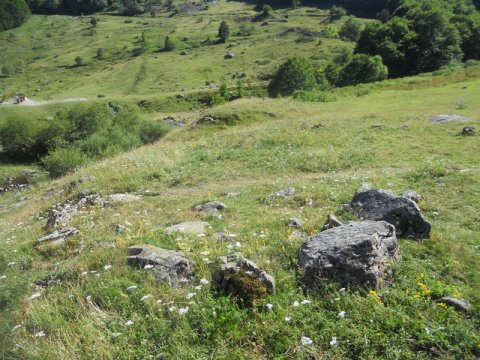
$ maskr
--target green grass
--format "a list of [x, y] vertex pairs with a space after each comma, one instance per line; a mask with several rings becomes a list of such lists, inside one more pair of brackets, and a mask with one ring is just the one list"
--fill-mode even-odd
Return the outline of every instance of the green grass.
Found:
[[[336, 102], [317, 103], [286, 99], [244, 98], [205, 110], [179, 106], [143, 114], [145, 118], [160, 119], [169, 114], [184, 117], [190, 125], [203, 114], [239, 115], [234, 125], [207, 125], [173, 130], [157, 143], [90, 164], [63, 178], [38, 182], [27, 191], [0, 195], [0, 277], [0, 327], [0, 356], [9, 359], [89, 359], [93, 358], [240, 359], [342, 359], [475, 358], [479, 355], [480, 245], [480, 201], [479, 136], [459, 136], [464, 123], [433, 125], [427, 117], [450, 112], [472, 118], [471, 125], [479, 128], [479, 68], [469, 68], [334, 91]], [[77, 53], [88, 59], [83, 42], [99, 41], [92, 46], [92, 57], [99, 46], [128, 47], [147, 21], [159, 39], [176, 24], [175, 37], [204, 38], [207, 33], [215, 35], [219, 20], [253, 12], [251, 6], [221, 1], [205, 13], [175, 18], [134, 18], [133, 24], [124, 24], [125, 18], [101, 15], [95, 39], [78, 36], [83, 19], [35, 16], [18, 30], [19, 43], [9, 44], [0, 57], [13, 59], [23, 41], [29, 43], [54, 21], [67, 30], [66, 42], [44, 37], [45, 50], [25, 50], [25, 58], [46, 54], [32, 64], [32, 79], [58, 79], [40, 91], [39, 97], [94, 97], [102, 91], [113, 99], [166, 101], [183, 87], [192, 92], [200, 90], [206, 80], [216, 80], [230, 72], [245, 71], [253, 76], [271, 71], [290, 52], [323, 51], [329, 59], [333, 47], [341, 44], [340, 40], [324, 40], [321, 47], [308, 43], [296, 46], [294, 37], [269, 38], [287, 25], [318, 26], [318, 18], [306, 16], [305, 8], [293, 11], [288, 23], [258, 28], [254, 37], [242, 41], [246, 55], [231, 62], [224, 61], [225, 45], [190, 49], [187, 58], [174, 53], [149, 53], [144, 57], [96, 63], [80, 69], [58, 69], [50, 60], [58, 52], [58, 64], [71, 64]], [[431, 239], [420, 242], [399, 240], [401, 257], [394, 270], [393, 286], [367, 295], [348, 290], [343, 294], [331, 283], [321, 293], [305, 296], [297, 284], [296, 259], [303, 237], [297, 238], [287, 226], [289, 217], [301, 217], [304, 236], [320, 231], [329, 212], [348, 222], [353, 216], [341, 210], [363, 182], [398, 193], [411, 188], [422, 194], [421, 209], [433, 225]], [[250, 309], [241, 308], [229, 299], [213, 293], [209, 284], [195, 290], [201, 278], [211, 279], [210, 270], [201, 259], [224, 255], [237, 240], [243, 253], [275, 277], [278, 291]], [[93, 207], [73, 218], [70, 224], [82, 232], [59, 248], [34, 248], [34, 241], [42, 235], [47, 209], [83, 192], [96, 193], [136, 192], [145, 195], [140, 202], [117, 204], [103, 210]], [[146, 270], [132, 270], [125, 261], [126, 247], [141, 243], [180, 249], [199, 265], [193, 285], [174, 290], [160, 283]], [[207, 218], [212, 227], [204, 237], [182, 236], [178, 239], [164, 233], [166, 225], [203, 218], [192, 211], [192, 206], [203, 201], [219, 199], [228, 206], [222, 219]], [[37, 118], [51, 116], [62, 104], [34, 107], [0, 107], [0, 115], [22, 112]], [[435, 299], [443, 296], [466, 297], [473, 306], [469, 316], [436, 304]], [[44, 289], [40, 298], [26, 301], [37, 289], [31, 284], [54, 274], [63, 279], [56, 285]], [[8, 91], [30, 90], [23, 75], [1, 82]], [[299, 191], [293, 198], [265, 201], [269, 193], [291, 186]], [[96, 176], [69, 193], [61, 190], [73, 180], [86, 175]], [[219, 241], [213, 234], [224, 229], [239, 236], [233, 241]], [[1, 169], [10, 175], [28, 165], [1, 165]], [[116, 234], [113, 227], [128, 222], [129, 233]], [[184, 316], [168, 310], [171, 306], [191, 308]], [[312, 338], [313, 346], [301, 347], [300, 336]], [[455, 109], [458, 98], [466, 99], [467, 108]], [[260, 57], [273, 60], [267, 65], [253, 65]], [[293, 302], [309, 298], [311, 304], [294, 307]], [[224, 198], [226, 192], [241, 192], [237, 198]], [[78, 45], [78, 51], [67, 52], [67, 43]], [[144, 63], [147, 76], [136, 77]], [[125, 289], [133, 284], [139, 288], [130, 294]], [[338, 339], [338, 346], [329, 346], [333, 336]], [[198, 294], [191, 300], [185, 298], [190, 291]], [[341, 310], [347, 313], [343, 320], [336, 316]], [[115, 41], [103, 38], [108, 31]], [[124, 25], [136, 31], [123, 31]], [[45, 337], [34, 337], [43, 330]], [[272, 312], [264, 306], [271, 302]], [[148, 293], [152, 298], [140, 301]]]

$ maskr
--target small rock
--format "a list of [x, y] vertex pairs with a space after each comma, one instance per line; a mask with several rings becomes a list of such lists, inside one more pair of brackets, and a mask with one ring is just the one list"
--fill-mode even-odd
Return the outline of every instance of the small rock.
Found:
[[292, 188], [287, 188], [273, 193], [268, 196], [268, 199], [281, 198], [290, 197], [296, 195], [297, 192], [296, 189]]
[[227, 208], [225, 204], [219, 201], [213, 201], [197, 205], [194, 207], [194, 211], [199, 212], [203, 211], [204, 212], [208, 215], [216, 215], [219, 211], [223, 211]]
[[366, 289], [375, 289], [385, 284], [391, 278], [391, 264], [397, 259], [398, 249], [395, 228], [389, 223], [382, 221], [364, 221], [344, 225], [327, 230], [306, 239], [301, 248], [298, 259], [298, 265], [305, 271], [304, 282], [305, 288], [312, 289], [321, 287], [321, 279], [326, 278], [337, 282], [340, 287], [351, 286]]
[[36, 240], [36, 244], [39, 245], [45, 243], [49, 243], [55, 245], [60, 245], [64, 243], [66, 239], [66, 238], [70, 237], [79, 233], [79, 232], [80, 231], [75, 228], [71, 227], [67, 227], [60, 230], [54, 231], [54, 232]]
[[223, 57], [226, 59], [231, 59], [235, 58], [235, 54], [230, 52], [228, 53]]
[[468, 312], [470, 309], [470, 304], [464, 299], [458, 299], [451, 297], [443, 297], [439, 299], [438, 298], [437, 303], [443, 303], [450, 306], [454, 307], [458, 312]]
[[107, 197], [110, 201], [115, 202], [123, 202], [125, 203], [139, 201], [142, 199], [141, 196], [137, 195], [130, 194], [124, 193], [126, 194], [116, 194], [108, 195]]
[[180, 55], [185, 56], [189, 54], [188, 51], [184, 50], [183, 49], [180, 53]]
[[372, 184], [368, 182], [363, 182], [357, 191], [357, 193], [364, 192], [372, 189]]
[[411, 200], [404, 197], [398, 197], [389, 191], [381, 190], [369, 190], [367, 191], [358, 193], [353, 198], [351, 202], [351, 206], [354, 213], [361, 219], [379, 221], [385, 221], [395, 226], [397, 235], [404, 237], [408, 237], [420, 239], [430, 237], [431, 225], [423, 216], [416, 203]]
[[168, 117], [163, 118], [163, 122], [164, 121], [170, 125], [176, 127], [184, 127], [186, 122], [185, 119], [175, 119], [177, 118], [170, 116], [166, 116]]
[[275, 292], [275, 281], [273, 277], [261, 269], [253, 262], [245, 258], [240, 254], [235, 254], [218, 258], [217, 261], [218, 263], [222, 264], [219, 269], [212, 274], [212, 284], [214, 288], [238, 300], [242, 301], [243, 305], [248, 306], [254, 305], [255, 301]]
[[434, 123], [439, 124], [454, 122], [465, 122], [470, 120], [469, 118], [458, 115], [450, 114], [452, 115], [437, 115], [430, 118], [430, 121]]
[[241, 195], [241, 193], [239, 192], [229, 192], [222, 195], [228, 198], [236, 197]]
[[475, 128], [472, 126], [467, 126], [462, 129], [462, 135], [473, 135], [475, 132]]
[[338, 220], [333, 214], [330, 214], [327, 219], [322, 229], [322, 231], [325, 231], [332, 228], [341, 226], [344, 224]]
[[127, 263], [132, 266], [144, 267], [148, 265], [153, 266], [153, 270], [156, 276], [159, 281], [166, 282], [172, 286], [176, 287], [183, 283], [189, 282], [193, 275], [193, 269], [194, 263], [185, 258], [182, 252], [171, 250], [167, 250], [150, 245], [136, 245], [128, 248], [127, 253]]
[[301, 220], [298, 218], [297, 218], [293, 217], [295, 218], [290, 218], [289, 221], [288, 226], [291, 227], [300, 227], [301, 225]]
[[201, 221], [193, 221], [191, 222], [185, 222], [181, 223], [171, 226], [166, 229], [166, 232], [170, 234], [176, 232], [180, 232], [189, 233], [195, 235], [205, 233], [206, 229], [206, 228], [210, 226], [209, 223]]

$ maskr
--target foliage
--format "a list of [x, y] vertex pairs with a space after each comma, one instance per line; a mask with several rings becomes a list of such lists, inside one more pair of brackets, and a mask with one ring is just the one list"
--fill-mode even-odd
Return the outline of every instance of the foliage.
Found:
[[250, 36], [254, 34], [255, 28], [253, 24], [247, 24], [245, 23], [241, 25], [237, 35], [242, 36]]
[[225, 43], [229, 37], [230, 36], [230, 32], [228, 24], [227, 25], [226, 21], [222, 21], [219, 27], [218, 34], [219, 41], [222, 43]]
[[329, 11], [329, 18], [330, 22], [341, 19], [343, 17], [347, 14], [346, 10], [344, 8], [340, 7], [334, 5], [334, 6], [331, 7]]
[[88, 14], [104, 10], [106, 9], [108, 5], [107, 0], [28, 0], [28, 4], [34, 13], [48, 14], [61, 13], [76, 15], [84, 14]]
[[385, 80], [388, 76], [388, 68], [384, 65], [380, 56], [371, 56], [360, 54], [358, 54], [353, 56], [351, 61], [341, 70], [340, 75], [339, 85], [343, 86], [350, 85], [354, 85], [362, 83], [367, 83]]
[[307, 59], [299, 57], [292, 57], [282, 64], [268, 86], [268, 91], [271, 97], [276, 97], [279, 95], [285, 96], [292, 95], [297, 90], [313, 90], [316, 86], [315, 69], [311, 63]]
[[179, 41], [175, 38], [171, 36], [166, 36], [164, 42], [164, 46], [163, 50], [166, 51], [171, 51], [176, 50], [179, 46]]
[[76, 169], [86, 163], [87, 159], [86, 155], [78, 148], [59, 148], [46, 155], [42, 160], [42, 164], [52, 177], [58, 177]]
[[0, 3], [0, 31], [6, 30], [12, 28], [19, 26], [27, 20], [30, 15], [30, 11], [28, 6], [25, 2], [25, 0], [2, 0]]
[[354, 42], [358, 41], [360, 37], [363, 26], [361, 22], [355, 17], [350, 15], [342, 25], [339, 31], [339, 35], [341, 39], [345, 39]]

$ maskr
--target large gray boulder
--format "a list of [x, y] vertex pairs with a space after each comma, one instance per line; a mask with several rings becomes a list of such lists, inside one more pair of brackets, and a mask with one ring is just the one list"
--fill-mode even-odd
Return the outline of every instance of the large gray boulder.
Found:
[[186, 256], [181, 252], [172, 250], [168, 250], [149, 245], [142, 244], [129, 247], [127, 251], [127, 261], [129, 265], [138, 267], [153, 266], [153, 270], [156, 276], [159, 281], [165, 282], [174, 287], [176, 287], [183, 283], [187, 283], [193, 275], [193, 269], [194, 263], [184, 257]]
[[275, 281], [273, 277], [261, 269], [253, 262], [244, 258], [240, 253], [219, 258], [220, 267], [212, 275], [212, 284], [214, 288], [223, 293], [241, 301], [243, 305], [248, 306], [254, 305], [255, 301], [275, 292]]
[[417, 238], [420, 239], [429, 237], [431, 228], [431, 224], [423, 217], [419, 208], [415, 202], [407, 198], [397, 196], [391, 192], [383, 190], [368, 190], [368, 191], [357, 193], [353, 198], [351, 202], [352, 211], [362, 220], [385, 221], [395, 226], [397, 235], [401, 237]]
[[298, 259], [298, 265], [304, 272], [304, 284], [307, 289], [315, 289], [322, 286], [322, 279], [334, 280], [342, 287], [350, 286], [354, 288], [375, 289], [382, 286], [391, 278], [391, 266], [398, 256], [398, 249], [395, 228], [387, 222], [364, 221], [351, 223], [330, 229], [313, 236], [307, 238], [301, 247]]

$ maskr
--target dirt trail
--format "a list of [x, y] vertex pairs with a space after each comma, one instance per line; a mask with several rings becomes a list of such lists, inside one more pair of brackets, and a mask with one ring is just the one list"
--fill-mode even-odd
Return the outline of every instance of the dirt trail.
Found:
[[7, 105], [28, 106], [39, 106], [47, 104], [51, 104], [69, 102], [85, 102], [89, 100], [90, 99], [84, 98], [70, 98], [59, 100], [37, 101], [26, 97], [19, 102], [17, 98], [12, 98], [8, 99], [1, 103], [0, 102], [0, 106], [3, 105]]

